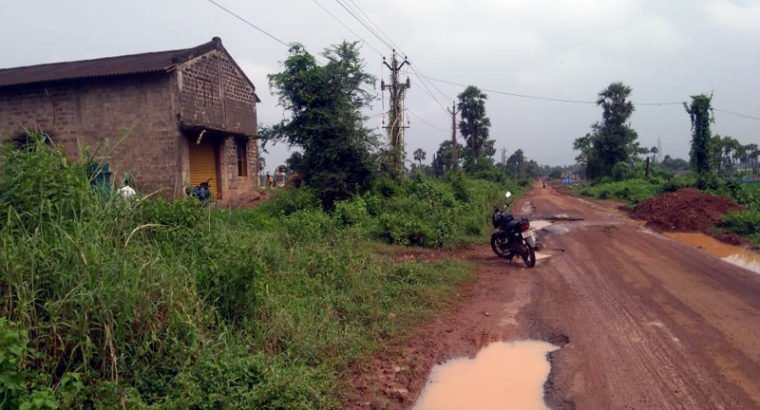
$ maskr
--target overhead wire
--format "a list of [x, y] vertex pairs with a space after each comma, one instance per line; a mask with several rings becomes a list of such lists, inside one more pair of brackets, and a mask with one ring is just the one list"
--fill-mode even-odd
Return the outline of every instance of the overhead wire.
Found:
[[[397, 50], [405, 54], [368, 14], [353, 0], [345, 0], [352, 5], [353, 9], [341, 0], [335, 1], [385, 46], [393, 50]], [[434, 89], [442, 96], [448, 99], [448, 95], [438, 88], [434, 83], [435, 82], [465, 87], [469, 86], [461, 83], [428, 76], [419, 69], [410, 64], [411, 73], [419, 80], [425, 90], [443, 110], [447, 109], [436, 96], [430, 88]], [[560, 98], [533, 95], [486, 88], [480, 88], [486, 92], [514, 97], [564, 103], [596, 105], [598, 101]], [[273, 34], [258, 26], [214, 0], [206, 0], [210, 3], [254, 29], [286, 47], [290, 47], [290, 44], [282, 40]], [[369, 42], [344, 23], [317, 0], [313, 0], [320, 8], [379, 55], [383, 54]], [[747, 119], [760, 121], [760, 117], [713, 107], [714, 111]], [[682, 102], [642, 102], [634, 104], [638, 106], [663, 106], [682, 105]], [[414, 116], [430, 125], [440, 129], [411, 110], [407, 109]]]
[[246, 19], [225, 7], [213, 0], [206, 0], [224, 11], [240, 20], [246, 24], [264, 34], [274, 40], [287, 47], [290, 47], [290, 45], [272, 34], [252, 23]]
[[[560, 102], [580, 104], [592, 104], [596, 105], [596, 101], [586, 100], [565, 99], [561, 98], [548, 97], [529, 95], [497, 90], [484, 88], [481, 88], [481, 90], [493, 93], [507, 95], [516, 97], [533, 99]], [[469, 86], [466, 84], [427, 76], [423, 76], [432, 81], [464, 87]]]
[[313, 0], [313, 2], [332, 18], [340, 24], [355, 36], [359, 39], [371, 49], [377, 53], [378, 55], [382, 57], [382, 53], [369, 42], [367, 41], [346, 24], [342, 21], [336, 16], [328, 9], [317, 0]]
[[379, 25], [374, 22], [368, 14], [364, 12], [362, 8], [353, 0], [348, 0], [354, 7], [367, 21], [371, 25], [381, 34], [386, 38], [395, 49], [401, 50], [392, 39], [392, 38], [385, 33], [380, 27]]
[[[451, 97], [440, 89], [434, 82], [428, 80], [424, 80], [432, 87], [442, 96], [447, 100], [451, 100]], [[422, 82], [423, 77], [422, 76], [421, 69], [419, 74], [418, 72], [418, 75]]]
[[384, 39], [373, 29], [361, 18], [349, 7], [341, 0], [334, 0], [366, 29], [376, 38], [387, 47], [390, 49], [394, 49], [394, 46]]
[[[337, 3], [376, 38], [386, 46], [394, 51], [398, 50], [404, 54], [406, 54], [355, 1], [351, 0], [336, 0]], [[439, 94], [448, 99], [448, 96], [439, 89], [433, 84], [426, 80], [420, 75], [420, 71], [410, 63], [410, 67], [412, 72], [422, 84], [423, 88], [445, 112], [446, 108], [432, 90], [431, 86], [437, 90]]]
[[[409, 55], [394, 42], [391, 37], [387, 35], [377, 23], [353, 0], [346, 0], [353, 5], [357, 12], [361, 14], [372, 26], [390, 42], [393, 47], [404, 55]], [[436, 91], [447, 100], [451, 98], [436, 86], [435, 84], [420, 77], [422, 70], [415, 68], [416, 62], [413, 66], [410, 63], [411, 69], [421, 82], [424, 83], [436, 90]]]
[[718, 112], [748, 119], [756, 120], [760, 121], [760, 117], [734, 112], [717, 108], [713, 108], [713, 110]]
[[450, 131], [434, 124], [418, 114], [412, 110], [408, 108], [407, 107], [407, 111], [412, 115], [418, 119], [422, 121], [433, 128], [446, 132]]

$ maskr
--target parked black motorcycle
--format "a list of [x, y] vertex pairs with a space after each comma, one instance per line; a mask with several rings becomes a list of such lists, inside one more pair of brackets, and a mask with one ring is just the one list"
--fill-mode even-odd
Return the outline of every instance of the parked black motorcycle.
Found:
[[198, 199], [201, 203], [205, 205], [211, 199], [210, 182], [210, 178], [205, 181], [201, 182], [196, 186], [191, 188], [190, 194]]
[[[495, 207], [492, 216], [492, 225], [496, 230], [491, 237], [491, 246], [493, 251], [499, 256], [511, 261], [516, 256], [520, 256], [529, 268], [535, 267], [536, 259], [535, 251], [536, 243], [536, 235], [534, 230], [530, 226], [529, 220], [526, 218], [515, 219], [511, 212], [506, 211], [502, 212]], [[507, 191], [506, 196], [505, 207], [507, 210], [510, 201], [511, 193]]]

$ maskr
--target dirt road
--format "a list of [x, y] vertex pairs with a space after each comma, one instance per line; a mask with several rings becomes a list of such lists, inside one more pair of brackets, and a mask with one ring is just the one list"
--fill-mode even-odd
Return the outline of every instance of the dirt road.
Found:
[[540, 231], [547, 258], [539, 260], [534, 269], [526, 269], [522, 263], [510, 264], [495, 256], [487, 245], [450, 256], [474, 260], [479, 266], [477, 280], [462, 290], [458, 304], [413, 332], [403, 345], [393, 346], [356, 373], [346, 406], [354, 408], [410, 408], [420, 392], [433, 365], [455, 357], [472, 356], [489, 342], [520, 340], [529, 338], [547, 341], [563, 347], [549, 355], [553, 367], [545, 387], [546, 403], [556, 409], [760, 409], [760, 275], [724, 262], [702, 251], [652, 232], [613, 207], [568, 196], [538, 187], [514, 206], [516, 213], [529, 212], [534, 216], [563, 214], [584, 219], [576, 222], [558, 222]]

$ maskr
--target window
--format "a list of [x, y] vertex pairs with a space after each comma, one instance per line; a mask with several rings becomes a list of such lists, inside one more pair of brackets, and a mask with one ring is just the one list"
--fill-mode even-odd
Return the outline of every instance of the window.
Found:
[[248, 160], [247, 155], [247, 141], [245, 140], [236, 139], [236, 152], [237, 156], [238, 176], [244, 177], [248, 176], [247, 167]]

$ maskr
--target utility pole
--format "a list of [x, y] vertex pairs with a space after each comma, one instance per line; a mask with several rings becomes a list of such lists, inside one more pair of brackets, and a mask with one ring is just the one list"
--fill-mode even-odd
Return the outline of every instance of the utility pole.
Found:
[[461, 111], [456, 106], [455, 100], [452, 104], [452, 108], [447, 110], [452, 116], [452, 138], [451, 153], [452, 169], [456, 169], [458, 166], [458, 154], [457, 150], [456, 129], [456, 114]]
[[410, 87], [410, 81], [407, 76], [406, 83], [399, 83], [399, 72], [402, 67], [407, 64], [412, 65], [405, 57], [403, 62], [399, 64], [394, 48], [390, 65], [383, 56], [383, 64], [390, 69], [390, 84], [385, 84], [384, 80], [381, 81], [381, 90], [390, 90], [390, 108], [388, 113], [389, 119], [387, 128], [393, 157], [392, 160], [394, 170], [401, 175], [403, 171], [404, 149], [403, 130], [408, 127], [404, 125], [402, 108], [406, 90]]

